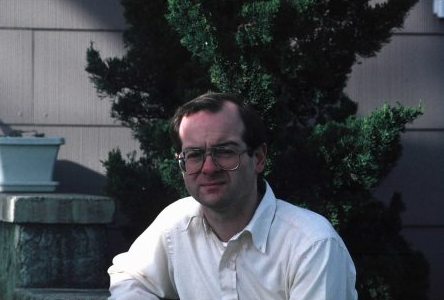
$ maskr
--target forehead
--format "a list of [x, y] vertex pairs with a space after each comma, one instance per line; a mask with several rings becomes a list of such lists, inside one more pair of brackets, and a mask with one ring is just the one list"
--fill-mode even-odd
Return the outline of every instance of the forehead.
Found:
[[242, 143], [242, 137], [244, 130], [244, 125], [241, 119], [238, 108], [234, 103], [226, 102], [219, 112], [212, 112], [205, 110], [194, 113], [183, 117], [179, 127], [179, 136], [181, 140], [183, 148], [192, 147], [208, 147], [228, 142]]

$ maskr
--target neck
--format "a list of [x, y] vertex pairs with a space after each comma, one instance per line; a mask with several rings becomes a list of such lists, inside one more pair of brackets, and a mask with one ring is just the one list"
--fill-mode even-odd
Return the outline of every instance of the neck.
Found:
[[235, 207], [219, 210], [207, 207], [203, 207], [203, 213], [206, 220], [209, 225], [220, 240], [226, 242], [246, 227], [252, 218], [260, 201], [261, 195], [257, 194], [252, 201], [247, 201], [246, 204], [240, 207]]

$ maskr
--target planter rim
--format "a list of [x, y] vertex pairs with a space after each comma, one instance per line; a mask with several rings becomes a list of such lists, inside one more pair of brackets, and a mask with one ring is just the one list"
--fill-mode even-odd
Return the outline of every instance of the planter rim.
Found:
[[0, 145], [20, 145], [24, 144], [37, 145], [61, 145], [65, 143], [65, 141], [63, 137], [11, 137], [5, 136], [7, 137], [0, 137]]

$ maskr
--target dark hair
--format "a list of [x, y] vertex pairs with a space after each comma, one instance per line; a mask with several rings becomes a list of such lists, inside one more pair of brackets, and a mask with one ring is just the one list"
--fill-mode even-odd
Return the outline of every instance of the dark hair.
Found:
[[200, 111], [208, 111], [214, 113], [216, 113], [222, 110], [224, 103], [231, 102], [237, 106], [240, 116], [245, 128], [242, 138], [248, 148], [248, 154], [251, 156], [254, 150], [261, 145], [266, 142], [266, 128], [259, 114], [249, 105], [243, 102], [240, 98], [233, 94], [223, 93], [218, 93], [208, 92], [186, 103], [177, 109], [170, 123], [170, 133], [174, 147], [177, 153], [181, 151], [182, 143], [179, 134], [179, 128], [183, 117], [191, 115]]

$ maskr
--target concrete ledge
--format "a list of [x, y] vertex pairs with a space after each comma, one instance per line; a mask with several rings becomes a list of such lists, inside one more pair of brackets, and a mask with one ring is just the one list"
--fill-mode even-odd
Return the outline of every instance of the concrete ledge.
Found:
[[14, 300], [106, 300], [109, 296], [109, 292], [104, 289], [15, 289]]
[[105, 224], [112, 223], [115, 206], [113, 199], [108, 197], [77, 194], [12, 194], [2, 193], [0, 196], [0, 221], [12, 223], [31, 223], [54, 224]]

